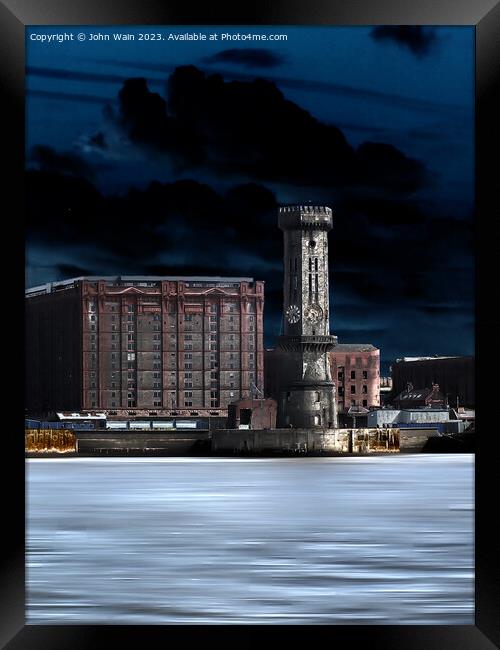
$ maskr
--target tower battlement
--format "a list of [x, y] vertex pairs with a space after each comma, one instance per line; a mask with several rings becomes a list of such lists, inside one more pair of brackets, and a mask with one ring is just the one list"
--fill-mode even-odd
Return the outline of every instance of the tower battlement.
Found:
[[278, 224], [281, 230], [311, 229], [330, 230], [332, 227], [332, 209], [326, 206], [306, 205], [291, 205], [289, 206], [280, 206], [279, 211]]

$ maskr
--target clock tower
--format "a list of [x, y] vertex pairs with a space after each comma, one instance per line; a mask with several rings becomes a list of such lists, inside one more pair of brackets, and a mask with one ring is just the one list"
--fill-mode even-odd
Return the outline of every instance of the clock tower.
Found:
[[307, 205], [303, 206], [283, 206], [279, 208], [279, 227], [284, 233], [284, 294], [283, 335], [279, 337], [278, 346], [284, 354], [278, 411], [277, 427], [310, 428], [333, 428], [337, 426], [337, 416], [335, 404], [335, 387], [331, 376], [328, 353], [336, 345], [336, 337], [330, 335], [329, 322], [328, 232], [332, 227], [332, 210], [328, 207]]

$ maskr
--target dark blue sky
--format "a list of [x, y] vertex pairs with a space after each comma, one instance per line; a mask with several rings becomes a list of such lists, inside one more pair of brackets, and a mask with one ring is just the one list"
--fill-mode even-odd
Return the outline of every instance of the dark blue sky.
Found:
[[[28, 191], [27, 282], [29, 286], [82, 273], [213, 273], [250, 275], [266, 281], [266, 344], [271, 346], [280, 326], [281, 280], [281, 236], [276, 225], [275, 204], [308, 201], [332, 205], [336, 225], [330, 235], [332, 328], [342, 342], [372, 343], [380, 347], [384, 366], [398, 356], [474, 353], [472, 220], [474, 193], [474, 28], [279, 27], [275, 28], [31, 28], [27, 30], [27, 131]], [[89, 33], [218, 33], [218, 41], [88, 41]], [[223, 32], [287, 34], [287, 42], [220, 41]], [[42, 43], [31, 36], [84, 32], [88, 40]], [[141, 77], [147, 82], [126, 83], [127, 79]]]

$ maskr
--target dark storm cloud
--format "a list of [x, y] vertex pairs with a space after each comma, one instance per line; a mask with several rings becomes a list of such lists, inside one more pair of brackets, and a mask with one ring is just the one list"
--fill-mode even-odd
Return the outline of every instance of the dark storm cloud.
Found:
[[255, 184], [235, 186], [225, 195], [217, 193], [208, 185], [188, 180], [164, 184], [154, 182], [144, 191], [132, 190], [122, 196], [103, 196], [88, 180], [58, 173], [31, 170], [27, 172], [26, 182], [28, 218], [28, 237], [31, 241], [53, 245], [70, 241], [100, 249], [122, 264], [123, 273], [129, 272], [134, 264], [138, 272], [160, 255], [171, 256], [173, 260], [196, 257], [197, 263], [206, 265], [211, 258], [223, 273], [229, 264], [238, 265], [236, 252], [243, 252], [250, 258], [272, 252], [280, 241], [278, 229], [273, 227], [269, 236], [262, 240], [262, 230], [275, 222], [276, 202], [273, 194], [268, 190]]
[[[36, 251], [51, 250], [47, 263], [53, 265], [53, 280], [85, 275], [139, 274], [251, 276], [265, 281], [266, 346], [273, 346], [281, 323], [283, 235], [277, 226], [277, 202], [274, 193], [259, 183], [237, 184], [223, 193], [203, 183], [187, 180], [164, 184], [155, 182], [144, 190], [132, 190], [121, 196], [102, 195], [89, 181], [70, 174], [31, 170], [27, 172], [26, 187], [28, 222], [28, 249]], [[332, 329], [343, 342], [370, 342], [382, 348], [384, 355], [425, 354], [430, 331], [435, 331], [431, 353], [449, 353], [447, 326], [453, 333], [453, 347], [460, 352], [459, 336], [468, 337], [473, 317], [473, 273], [465, 266], [471, 255], [471, 224], [422, 211], [416, 201], [361, 197], [349, 192], [331, 197], [330, 205], [334, 208], [334, 226], [330, 237], [330, 282], [332, 302]], [[71, 253], [71, 262], [57, 262], [58, 252]], [[37, 263], [47, 273], [45, 263], [38, 252]]]
[[71, 152], [57, 152], [51, 147], [43, 145], [34, 145], [31, 150], [29, 160], [31, 166], [41, 170], [52, 172], [59, 172], [85, 178], [91, 179], [94, 175], [94, 169], [78, 155]]
[[435, 29], [429, 27], [419, 26], [406, 26], [380, 26], [376, 27], [372, 30], [371, 35], [376, 41], [389, 41], [408, 49], [417, 56], [421, 57], [430, 53], [437, 42], [437, 37]]
[[409, 157], [392, 145], [367, 141], [355, 149], [349, 144], [339, 128], [322, 122], [284, 96], [274, 83], [261, 79], [245, 82], [238, 81], [226, 82], [217, 74], [207, 76], [193, 65], [177, 68], [168, 79], [168, 101], [149, 90], [145, 78], [127, 79], [119, 93], [120, 107], [114, 119], [134, 143], [172, 155], [177, 164], [192, 169], [203, 169], [220, 174], [241, 175], [261, 181], [271, 181], [294, 185], [322, 187], [367, 186], [390, 189], [394, 192], [412, 192], [426, 185], [427, 179], [426, 169], [421, 162]]
[[206, 63], [230, 63], [247, 67], [273, 68], [284, 64], [286, 60], [283, 56], [281, 56], [270, 50], [262, 48], [231, 48], [219, 52], [202, 60]]

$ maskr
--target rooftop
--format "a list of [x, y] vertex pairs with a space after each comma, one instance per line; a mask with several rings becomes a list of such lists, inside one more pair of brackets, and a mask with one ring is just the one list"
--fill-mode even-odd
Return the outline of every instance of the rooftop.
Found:
[[216, 282], [227, 283], [254, 282], [254, 278], [244, 277], [201, 276], [82, 276], [66, 280], [47, 283], [26, 289], [25, 294], [43, 291], [49, 293], [54, 286], [54, 288], [61, 287], [82, 281], [96, 282], [101, 281], [118, 283], [137, 282], [183, 281], [190, 282]]

